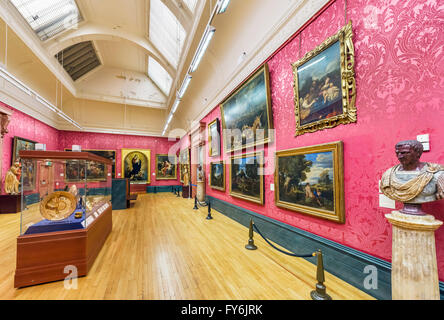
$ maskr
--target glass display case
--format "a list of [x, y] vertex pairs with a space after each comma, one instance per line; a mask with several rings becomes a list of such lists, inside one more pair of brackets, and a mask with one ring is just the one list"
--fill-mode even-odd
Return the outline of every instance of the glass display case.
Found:
[[[20, 234], [22, 235], [87, 228], [96, 218], [110, 206], [111, 194], [112, 166], [107, 159], [92, 154], [73, 152], [54, 152], [34, 151], [21, 156], [21, 213]], [[34, 186], [27, 186], [29, 181], [34, 181]]]
[[17, 238], [17, 255], [14, 288], [65, 279], [66, 275], [64, 268], [68, 265], [76, 267], [78, 276], [84, 276], [88, 273], [112, 229], [112, 206], [111, 202], [112, 186], [112, 161], [108, 159], [86, 152], [52, 151], [20, 151], [21, 166], [20, 179], [20, 198], [21, 203], [20, 226], [20, 234]]

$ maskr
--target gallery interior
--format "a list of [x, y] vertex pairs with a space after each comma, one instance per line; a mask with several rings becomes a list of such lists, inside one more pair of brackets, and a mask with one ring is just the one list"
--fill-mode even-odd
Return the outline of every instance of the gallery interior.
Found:
[[0, 0], [0, 299], [43, 300], [441, 300], [444, 296], [444, 126], [443, 4], [435, 0], [8, 0]]

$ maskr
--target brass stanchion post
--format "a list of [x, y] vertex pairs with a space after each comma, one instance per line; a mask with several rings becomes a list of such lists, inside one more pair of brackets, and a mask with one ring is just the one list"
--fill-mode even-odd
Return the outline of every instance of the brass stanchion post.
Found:
[[313, 254], [317, 256], [317, 279], [318, 283], [316, 285], [316, 290], [313, 290], [310, 295], [313, 300], [332, 300], [331, 296], [329, 296], [326, 292], [326, 288], [324, 284], [325, 280], [324, 270], [323, 263], [323, 259], [321, 250], [320, 249], [315, 253]]
[[250, 219], [249, 234], [249, 238], [247, 246], [246, 244], [245, 247], [246, 249], [251, 250], [256, 250], [257, 248], [257, 246], [255, 246], [253, 236], [253, 221], [254, 220]]

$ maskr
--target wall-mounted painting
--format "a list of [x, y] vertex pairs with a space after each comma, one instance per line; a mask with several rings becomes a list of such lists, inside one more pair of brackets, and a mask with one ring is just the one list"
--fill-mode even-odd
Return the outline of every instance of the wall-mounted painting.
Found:
[[272, 136], [269, 130], [273, 128], [270, 93], [268, 65], [266, 63], [254, 74], [238, 89], [221, 104], [221, 113], [225, 152], [230, 152], [271, 142]]
[[180, 170], [180, 182], [183, 183], [184, 183], [184, 174], [186, 173], [188, 176], [188, 183], [190, 180], [190, 157], [189, 152], [190, 154], [190, 150], [188, 147], [187, 149], [181, 150], [179, 154]]
[[223, 161], [220, 161], [216, 162], [211, 162], [210, 165], [210, 180], [209, 184], [211, 188], [223, 191], [225, 191], [225, 165]]
[[352, 40], [352, 26], [351, 22], [341, 29], [338, 33], [329, 38], [316, 48], [308, 53], [301, 59], [293, 64], [296, 128], [295, 135], [301, 135], [305, 133], [334, 127], [340, 124], [356, 122], [356, 109], [355, 105], [356, 91], [354, 72], [354, 48]]
[[177, 157], [174, 153], [174, 155], [162, 154], [156, 154], [156, 180], [176, 180], [177, 178]]
[[219, 156], [220, 154], [220, 123], [218, 118], [215, 119], [215, 120], [208, 124], [208, 138], [209, 152], [209, 156], [212, 157]]
[[131, 184], [143, 184], [150, 183], [150, 149], [122, 149], [122, 172], [124, 178], [129, 178]]
[[36, 162], [31, 159], [24, 159], [20, 159], [19, 155], [19, 151], [24, 150], [35, 150], [35, 145], [37, 142], [19, 137], [15, 136], [13, 140], [12, 160], [10, 164], [14, 164], [16, 160], [20, 161], [21, 160], [22, 164], [22, 170], [23, 186], [22, 184], [23, 191], [31, 191], [35, 189], [36, 175]]
[[246, 200], [261, 204], [264, 204], [264, 192], [263, 188], [264, 184], [263, 170], [264, 158], [263, 152], [252, 153], [232, 156], [230, 159], [230, 172], [229, 179], [230, 195]]
[[[92, 153], [99, 156], [103, 157], [112, 161], [112, 177], [115, 178], [116, 178], [116, 151], [114, 150], [104, 150], [86, 149], [82, 149], [81, 152], [87, 152]], [[65, 148], [64, 150], [67, 151], [72, 151], [72, 149]], [[106, 172], [106, 170], [103, 171]]]
[[276, 152], [275, 173], [275, 202], [277, 206], [317, 217], [334, 221], [340, 223], [345, 223], [344, 204], [343, 171], [343, 152], [342, 141]]
[[86, 173], [87, 181], [106, 181], [107, 177], [107, 165], [103, 163], [90, 161], [67, 160], [65, 167], [65, 178], [67, 182], [72, 182], [81, 181], [85, 179], [85, 171]]

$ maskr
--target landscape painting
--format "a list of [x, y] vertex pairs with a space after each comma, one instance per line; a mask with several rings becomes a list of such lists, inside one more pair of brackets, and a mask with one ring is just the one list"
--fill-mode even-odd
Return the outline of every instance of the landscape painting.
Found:
[[343, 176], [342, 153], [342, 141], [328, 144], [282, 151], [276, 152], [276, 168], [275, 181], [276, 187], [275, 191], [276, 205], [282, 207], [296, 211], [313, 215], [342, 223], [344, 222], [343, 201]]
[[233, 156], [230, 159], [230, 195], [246, 200], [261, 204], [264, 204], [264, 197], [263, 186], [264, 182], [263, 175], [263, 164], [264, 160], [262, 151], [257, 153], [253, 153]]
[[273, 128], [270, 96], [268, 64], [264, 64], [261, 68], [224, 102], [221, 105], [221, 112], [225, 152], [230, 152], [263, 144], [269, 142], [271, 138], [269, 130]]
[[210, 187], [218, 190], [225, 191], [225, 165], [223, 161], [220, 161], [216, 162], [211, 162], [210, 165]]
[[293, 64], [296, 126], [296, 135], [333, 127], [341, 123], [356, 122], [355, 95], [355, 84], [353, 68], [354, 64], [354, 51], [351, 39], [351, 23], [338, 32], [335, 36], [329, 38], [314, 50], [308, 53], [300, 60]]
[[156, 180], [176, 180], [177, 178], [177, 156], [175, 155], [161, 154], [156, 154]]

